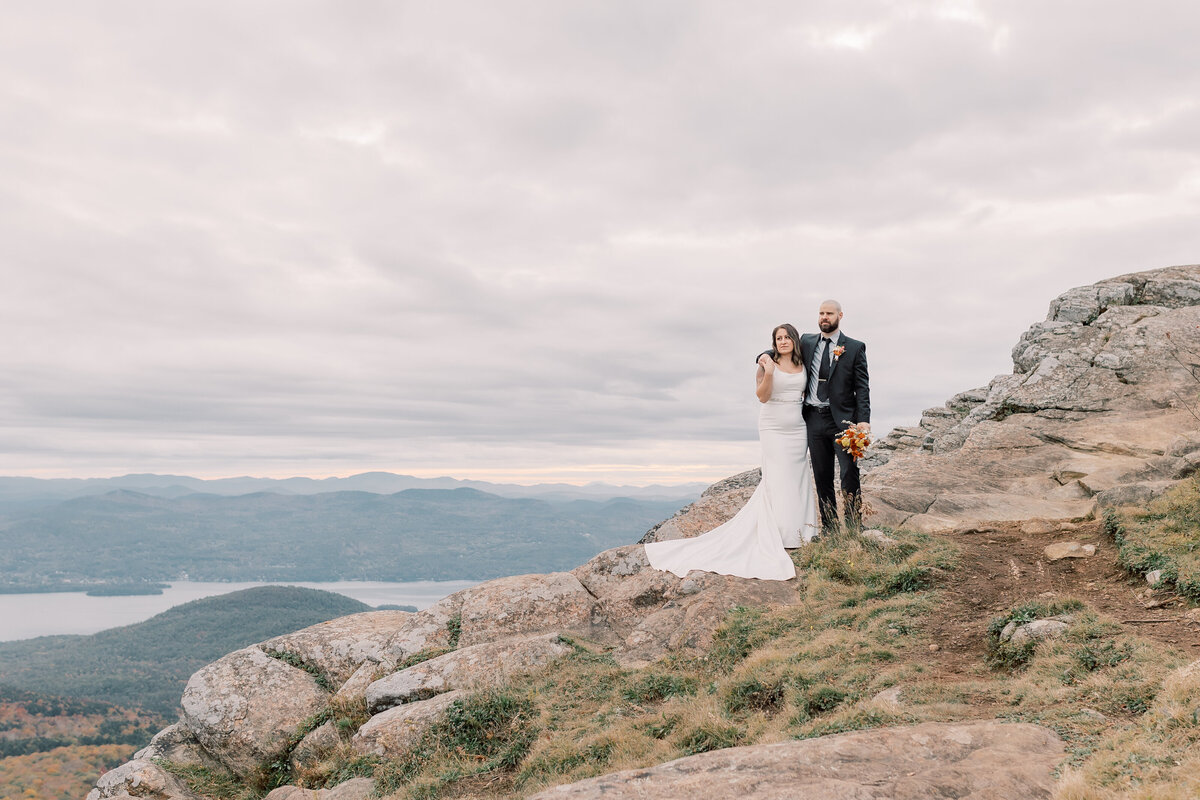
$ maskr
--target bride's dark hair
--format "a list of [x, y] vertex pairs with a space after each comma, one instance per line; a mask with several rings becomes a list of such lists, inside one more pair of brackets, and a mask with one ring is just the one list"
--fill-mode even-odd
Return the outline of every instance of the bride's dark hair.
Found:
[[771, 336], [771, 358], [778, 363], [779, 359], [779, 354], [775, 349], [775, 338], [778, 331], [782, 329], [792, 341], [793, 349], [791, 356], [791, 360], [794, 366], [801, 366], [799, 334], [796, 328], [788, 322], [775, 327], [772, 331]]

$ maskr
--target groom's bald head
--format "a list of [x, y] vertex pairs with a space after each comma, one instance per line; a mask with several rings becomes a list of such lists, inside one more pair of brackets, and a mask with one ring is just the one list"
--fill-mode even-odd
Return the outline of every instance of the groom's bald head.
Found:
[[818, 325], [823, 334], [829, 334], [838, 330], [843, 314], [841, 304], [835, 300], [825, 300], [820, 304], [818, 315]]

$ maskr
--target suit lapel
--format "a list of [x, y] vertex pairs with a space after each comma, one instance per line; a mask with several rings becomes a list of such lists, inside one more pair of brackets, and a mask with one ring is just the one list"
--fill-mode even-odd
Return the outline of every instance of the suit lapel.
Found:
[[810, 367], [815, 347], [814, 341], [811, 334], [803, 334], [801, 337], [801, 355], [805, 369], [809, 369]]
[[[831, 352], [830, 377], [832, 381], [832, 377], [837, 368], [837, 367], [840, 362], [840, 358], [834, 359]], [[841, 346], [844, 338], [844, 334], [840, 330], [837, 339], [832, 341], [833, 347]]]

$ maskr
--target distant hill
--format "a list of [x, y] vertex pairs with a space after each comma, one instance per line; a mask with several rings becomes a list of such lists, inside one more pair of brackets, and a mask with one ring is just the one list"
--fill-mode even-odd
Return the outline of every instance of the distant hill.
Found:
[[[370, 610], [367, 605], [338, 594], [304, 588], [275, 586], [254, 588], [179, 605], [143, 622], [86, 636], [54, 636], [0, 643], [0, 684], [35, 692], [101, 701], [127, 707], [139, 707], [166, 715], [174, 715], [186, 681], [195, 670], [227, 653], [265, 639], [348, 614]], [[13, 700], [29, 700], [21, 695], [14, 695]]]
[[621, 497], [651, 501], [668, 501], [683, 505], [695, 499], [707, 487], [706, 482], [671, 485], [632, 486], [592, 483], [581, 486], [560, 483], [525, 485], [462, 480], [447, 477], [423, 478], [385, 472], [367, 472], [343, 478], [336, 477], [320, 479], [301, 477], [281, 479], [246, 477], [206, 479], [175, 475], [133, 474], [111, 478], [42, 479], [27, 477], [0, 477], [0, 509], [32, 508], [73, 498], [106, 494], [120, 489], [162, 497], [178, 497], [199, 493], [233, 496], [262, 492], [293, 495], [302, 495], [349, 491], [390, 494], [410, 489], [444, 489], [470, 488], [504, 497], [541, 499], [559, 501], [586, 499], [601, 501]]
[[389, 495], [360, 492], [337, 492], [296, 496], [267, 493], [233, 496], [193, 494], [173, 499], [123, 490], [100, 496], [78, 498], [8, 516], [0, 528], [0, 583], [20, 585], [88, 581], [125, 582], [174, 580], [185, 573], [194, 580], [271, 581], [485, 579], [513, 574], [571, 569], [604, 549], [637, 541], [647, 528], [677, 510], [678, 502], [622, 499], [559, 502], [505, 498], [471, 489], [439, 490], [413, 489]]

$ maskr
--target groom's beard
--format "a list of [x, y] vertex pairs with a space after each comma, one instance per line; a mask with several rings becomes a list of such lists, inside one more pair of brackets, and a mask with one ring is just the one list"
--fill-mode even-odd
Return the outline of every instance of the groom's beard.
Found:
[[819, 327], [822, 333], [828, 334], [834, 332], [838, 330], [838, 323], [834, 323], [820, 322]]

